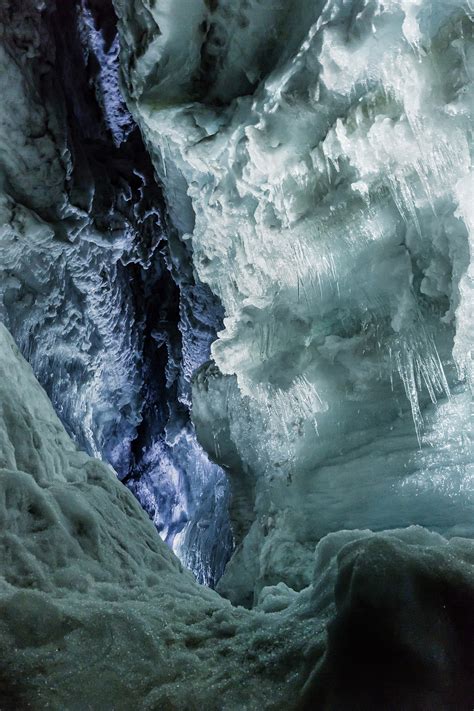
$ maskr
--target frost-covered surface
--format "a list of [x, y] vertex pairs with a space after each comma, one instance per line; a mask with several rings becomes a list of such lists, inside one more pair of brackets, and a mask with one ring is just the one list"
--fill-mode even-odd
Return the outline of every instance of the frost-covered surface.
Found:
[[201, 369], [194, 384], [193, 415], [200, 440], [212, 457], [229, 469], [234, 493], [232, 512], [238, 546], [219, 588], [234, 601], [252, 604], [263, 585], [282, 581], [297, 589], [309, 583], [313, 547], [326, 532], [365, 526], [375, 530], [420, 524], [448, 535], [474, 535], [474, 501], [471, 405], [473, 309], [472, 278], [472, 180], [470, 173], [473, 50], [469, 4], [461, 0], [284, 2], [176, 0], [156, 3], [114, 0], [120, 20], [123, 68], [130, 109], [139, 124], [165, 188], [170, 214], [184, 241], [192, 243], [194, 270], [220, 299], [225, 309], [224, 328], [211, 349], [215, 364]]
[[182, 562], [194, 572], [200, 582], [213, 586], [222, 573], [231, 551], [233, 543], [228, 514], [229, 484], [223, 470], [211, 461], [197, 441], [195, 431], [189, 419], [192, 374], [209, 356], [210, 345], [216, 334], [215, 324], [221, 322], [221, 314], [209, 290], [189, 280], [189, 259], [181, 253], [173, 265], [174, 282], [169, 278], [162, 281], [159, 287], [151, 282], [143, 309], [146, 321], [143, 377], [146, 384], [142, 409], [142, 421], [134, 444], [136, 456], [127, 484], [150, 515], [162, 537], [178, 555]]
[[3, 709], [128, 711], [132, 709], [175, 709], [179, 711], [326, 708], [438, 708], [469, 709], [473, 698], [473, 650], [474, 558], [471, 542], [459, 538], [449, 541], [418, 527], [379, 536], [368, 531], [340, 532], [323, 538], [313, 556], [312, 584], [299, 594], [282, 583], [262, 590], [257, 611], [236, 607], [211, 590], [198, 586], [160, 539], [148, 517], [109, 466], [79, 451], [65, 432], [48, 399], [4, 327], [0, 325], [0, 659], [0, 705]]
[[[193, 414], [199, 437], [210, 456], [227, 467], [234, 491], [231, 506], [237, 549], [219, 586], [227, 598], [255, 608], [250, 611], [197, 584], [161, 540], [149, 517], [107, 464], [90, 458], [73, 443], [5, 327], [0, 326], [0, 703], [1, 709], [237, 711], [259, 709], [473, 709], [474, 563], [468, 376], [472, 312], [466, 155], [469, 99], [466, 71], [471, 61], [466, 9], [454, 2], [330, 3], [211, 0], [117, 0], [129, 109], [138, 120], [165, 186], [173, 224], [164, 260], [149, 261], [163, 246], [148, 232], [123, 229], [136, 210], [156, 225], [158, 206], [141, 169], [134, 183], [124, 162], [91, 160], [99, 120], [63, 81], [82, 66], [53, 4], [27, 0], [0, 4], [3, 96], [0, 129], [2, 232], [1, 285], [5, 319], [56, 403], [68, 402], [84, 444], [107, 447], [143, 466], [140, 478], [127, 480], [150, 513], [161, 495], [172, 513], [154, 523], [205, 578], [216, 541], [216, 505], [226, 499], [209, 482], [225, 480], [197, 447], [187, 416], [193, 379]], [[114, 124], [117, 95], [102, 97], [113, 151], [124, 151], [127, 120]], [[212, 347], [215, 362], [200, 366], [220, 315], [216, 300], [196, 281], [194, 271], [223, 302], [226, 328]], [[198, 469], [198, 489], [182, 498], [185, 480], [171, 455], [175, 447], [180, 459]], [[96, 97], [115, 50], [109, 31], [91, 93]], [[199, 523], [179, 518], [192, 504]], [[54, 22], [68, 48], [51, 41]], [[152, 408], [158, 394], [165, 394], [166, 408]], [[57, 10], [68, 15], [73, 5], [58, 2]], [[92, 0], [86, 7], [103, 10], [102, 0]]]
[[127, 109], [120, 90], [120, 66], [118, 61], [119, 47], [118, 35], [112, 31], [113, 36], [109, 37], [105, 29], [97, 26], [97, 22], [93, 12], [86, 2], [82, 0], [78, 14], [78, 23], [82, 39], [82, 43], [85, 62], [89, 60], [90, 53], [98, 63], [96, 82], [97, 98], [102, 108], [106, 124], [112, 135], [115, 144], [119, 145], [126, 140], [134, 128], [134, 122]]
[[0, 8], [0, 63], [2, 100], [0, 110], [0, 317], [8, 326], [47, 392], [67, 429], [87, 452], [110, 462], [148, 510], [161, 534], [203, 581], [211, 583], [220, 576], [232, 544], [227, 515], [227, 486], [223, 472], [203, 454], [189, 420], [191, 371], [207, 360], [221, 314], [208, 290], [194, 283], [185, 250], [170, 256], [161, 195], [155, 183], [151, 164], [119, 89], [118, 42], [112, 5], [90, 1], [65, 3], [3, 2]]

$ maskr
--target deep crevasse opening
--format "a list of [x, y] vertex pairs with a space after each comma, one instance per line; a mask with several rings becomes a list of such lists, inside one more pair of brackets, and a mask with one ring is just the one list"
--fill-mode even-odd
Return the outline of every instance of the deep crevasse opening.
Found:
[[[208, 289], [195, 280], [189, 252], [171, 247], [173, 227], [166, 218], [163, 200], [138, 130], [125, 105], [120, 89], [116, 20], [112, 4], [83, 2], [61, 4], [43, 12], [44, 29], [50, 34], [38, 52], [38, 62], [55, 61], [54, 86], [43, 86], [50, 122], [58, 126], [51, 144], [63, 153], [61, 163], [48, 162], [55, 193], [37, 184], [33, 199], [17, 187], [18, 211], [6, 215], [2, 248], [3, 317], [74, 440], [90, 454], [109, 462], [149, 514], [163, 539], [203, 584], [213, 586], [222, 573], [233, 546], [228, 517], [228, 485], [224, 472], [207, 457], [197, 441], [190, 417], [192, 372], [209, 358], [209, 348], [222, 319], [221, 308]], [[37, 239], [15, 247], [22, 220], [37, 225]], [[31, 108], [41, 121], [42, 106]]]

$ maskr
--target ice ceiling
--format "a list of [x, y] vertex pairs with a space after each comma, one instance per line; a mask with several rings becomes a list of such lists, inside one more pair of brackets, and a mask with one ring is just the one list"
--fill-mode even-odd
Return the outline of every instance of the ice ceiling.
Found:
[[115, 711], [180, 709], [470, 710], [474, 702], [474, 493], [472, 443], [473, 187], [471, 172], [473, 42], [470, 9], [462, 0], [117, 0], [0, 1], [0, 312], [0, 612], [0, 708]]

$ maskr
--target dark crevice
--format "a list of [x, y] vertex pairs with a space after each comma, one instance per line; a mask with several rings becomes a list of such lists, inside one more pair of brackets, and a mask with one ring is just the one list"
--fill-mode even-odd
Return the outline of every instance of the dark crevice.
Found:
[[[57, 240], [76, 244], [80, 266], [66, 264], [61, 284], [65, 308], [72, 303], [78, 315], [77, 339], [84, 338], [87, 299], [96, 298], [96, 309], [102, 309], [101, 293], [116, 310], [114, 330], [106, 331], [108, 313], [88, 326], [87, 343], [78, 346], [78, 356], [63, 360], [53, 351], [41, 354], [42, 329], [52, 327], [58, 314], [45, 314], [36, 332], [31, 331], [21, 345], [70, 434], [82, 448], [109, 461], [151, 517], [162, 536], [203, 583], [213, 586], [221, 575], [233, 547], [227, 511], [228, 497], [226, 476], [218, 466], [210, 462], [198, 444], [190, 421], [191, 371], [208, 359], [210, 346], [221, 324], [222, 310], [207, 288], [195, 282], [189, 252], [182, 246], [179, 259], [171, 255], [168, 235], [177, 240], [167, 219], [163, 198], [146, 148], [119, 91], [116, 20], [111, 0], [71, 0], [46, 9], [45, 22], [49, 35], [44, 37], [51, 53], [51, 37], [55, 46], [54, 70], [47, 72], [41, 85], [42, 101], [55, 121], [47, 128], [55, 134], [55, 144], [61, 147], [65, 132], [67, 145], [63, 160], [66, 190], [74, 210], [65, 216], [60, 203], [36, 212], [53, 226]], [[82, 346], [92, 359], [104, 356], [119, 334], [127, 352], [123, 354], [134, 399], [115, 390], [111, 395], [119, 405], [112, 415], [96, 406], [87, 429], [82, 415], [78, 416], [74, 395], [95, 375], [88, 361], [80, 360]], [[126, 239], [126, 246], [115, 259], [111, 247]], [[12, 195], [28, 206], [28, 196], [15, 193], [12, 186]], [[114, 382], [113, 360], [104, 376]], [[104, 258], [97, 245], [104, 241]], [[20, 329], [12, 320], [10, 330]], [[94, 293], [90, 293], [90, 279], [94, 285]]]

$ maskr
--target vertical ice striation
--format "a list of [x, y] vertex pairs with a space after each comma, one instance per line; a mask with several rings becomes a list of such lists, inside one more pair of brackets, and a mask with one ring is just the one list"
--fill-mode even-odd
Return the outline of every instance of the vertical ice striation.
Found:
[[[362, 527], [381, 529], [420, 523], [448, 535], [473, 535], [472, 457], [469, 383], [472, 379], [472, 181], [470, 156], [473, 102], [471, 8], [464, 0], [395, 0], [391, 2], [272, 2], [268, 0], [159, 3], [115, 1], [121, 36], [121, 58], [130, 109], [139, 124], [164, 186], [169, 213], [184, 243], [191, 244], [195, 271], [221, 302], [225, 311], [223, 326], [211, 348], [214, 364], [200, 370], [194, 381], [193, 416], [200, 440], [213, 458], [228, 469], [232, 484], [232, 518], [238, 546], [219, 588], [235, 602], [253, 603], [263, 585], [282, 581], [298, 589], [309, 581], [314, 545], [329, 531]], [[452, 412], [463, 431], [462, 442], [451, 424]], [[433, 484], [451, 479], [450, 487]]]

